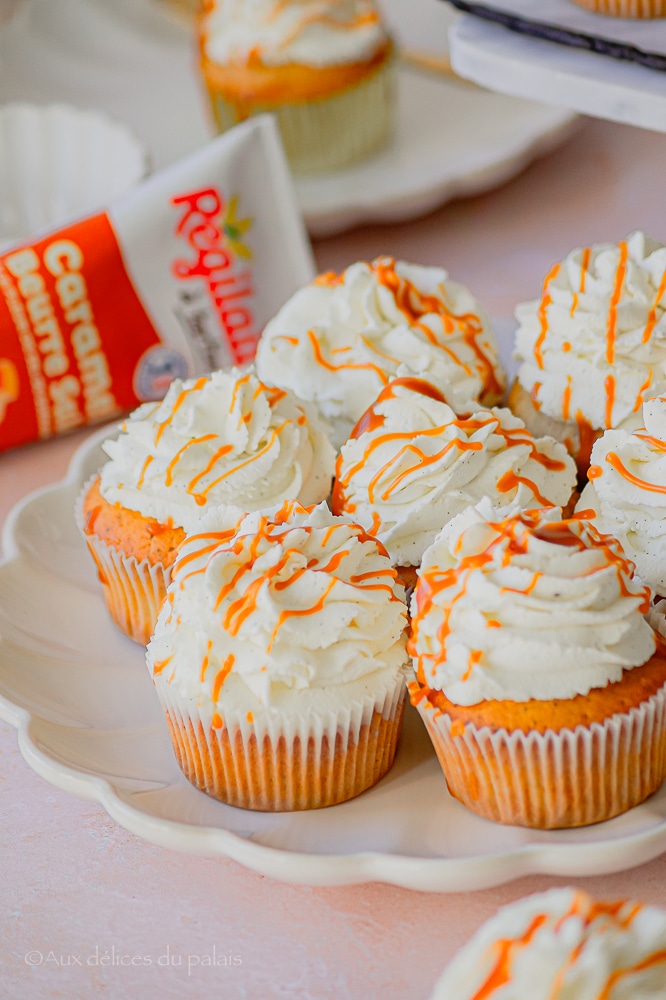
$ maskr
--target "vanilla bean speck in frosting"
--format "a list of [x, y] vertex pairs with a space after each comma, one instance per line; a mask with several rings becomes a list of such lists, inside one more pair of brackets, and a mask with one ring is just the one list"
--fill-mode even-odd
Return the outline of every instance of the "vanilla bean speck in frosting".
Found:
[[169, 522], [188, 531], [195, 527], [203, 510], [232, 504], [248, 512], [294, 498], [308, 504], [320, 502], [330, 492], [335, 456], [325, 428], [313, 407], [293, 397], [289, 391], [266, 387], [251, 369], [244, 371], [233, 369], [186, 381], [174, 380], [162, 402], [145, 404], [128, 417], [118, 438], [102, 445], [110, 459], [101, 470], [101, 493], [105, 499], [163, 523]]
[[649, 611], [649, 590], [632, 579], [633, 568], [616, 539], [602, 535], [585, 520], [560, 520], [559, 510], [519, 512], [501, 521], [486, 501], [454, 518], [425, 553], [412, 599], [412, 636], [409, 647], [420, 686], [442, 691], [456, 705], [472, 705], [484, 700], [568, 699], [621, 679], [623, 670], [644, 664], [656, 650], [655, 634], [643, 616]]
[[437, 389], [420, 379], [393, 379], [361, 419], [338, 457], [333, 498], [334, 511], [349, 513], [381, 540], [396, 565], [417, 565], [440, 529], [459, 513], [488, 496], [496, 509], [514, 503], [518, 509], [567, 504], [576, 482], [576, 466], [562, 445], [549, 438], [534, 438], [508, 409], [483, 409], [458, 417]]
[[657, 908], [630, 901], [598, 902], [583, 891], [572, 888], [558, 888], [523, 898], [501, 909], [483, 925], [454, 959], [436, 986], [430, 1000], [663, 1000], [666, 995], [666, 913]]
[[408, 661], [403, 632], [407, 621], [404, 594], [388, 558], [376, 541], [348, 518], [334, 517], [324, 503], [310, 509], [290, 501], [277, 511], [248, 514], [234, 529], [188, 536], [174, 566], [171, 585], [148, 650], [148, 665], [155, 677], [161, 675], [177, 694], [213, 711], [222, 698], [236, 706], [256, 699], [265, 706], [297, 704], [300, 692], [320, 693], [322, 711], [335, 706], [335, 691], [344, 689], [343, 700], [355, 694], [362, 698], [387, 679], [395, 681]]
[[266, 65], [278, 65], [293, 63], [316, 67], [358, 62], [371, 58], [387, 40], [375, 0], [244, 0], [214, 0], [203, 20], [204, 44], [207, 57], [219, 63], [246, 63], [253, 58]]
[[518, 377], [521, 386], [531, 395], [535, 406], [549, 417], [601, 429], [621, 426], [636, 427], [640, 422], [640, 406], [645, 399], [666, 394], [666, 246], [638, 231], [616, 245], [602, 244], [573, 251], [547, 274], [540, 300], [521, 304], [516, 311], [519, 327], [516, 336], [515, 357], [521, 362]]
[[588, 473], [590, 481], [583, 492], [576, 511], [590, 510], [594, 515], [592, 521], [600, 532], [611, 534], [619, 539], [626, 554], [635, 564], [638, 576], [660, 596], [666, 596], [666, 397], [646, 401], [642, 408], [643, 426], [631, 432], [621, 429], [606, 431], [592, 449], [592, 464]]
[[496, 339], [485, 313], [467, 288], [450, 280], [445, 270], [404, 263], [384, 256], [371, 263], [357, 262], [340, 275], [325, 273], [295, 294], [266, 326], [257, 349], [257, 371], [266, 382], [291, 389], [301, 397], [315, 403], [334, 426], [334, 443], [339, 446], [348, 436], [353, 425], [393, 377], [423, 377], [443, 390], [455, 410], [468, 412], [475, 400], [491, 406], [501, 398], [505, 385]]

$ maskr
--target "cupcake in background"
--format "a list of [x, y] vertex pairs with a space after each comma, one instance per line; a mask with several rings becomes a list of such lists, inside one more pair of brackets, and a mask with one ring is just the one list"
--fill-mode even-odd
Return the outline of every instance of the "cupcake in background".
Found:
[[124, 423], [119, 437], [102, 445], [110, 459], [85, 490], [78, 509], [78, 522], [97, 565], [107, 607], [115, 624], [135, 641], [145, 644], [151, 635], [170, 575], [170, 568], [180, 544], [208, 509], [233, 508], [233, 524], [239, 512], [254, 511], [295, 497], [310, 505], [329, 496], [335, 459], [325, 428], [312, 408], [285, 391], [264, 386], [251, 368], [245, 371], [234, 369], [186, 381], [174, 380], [162, 402], [143, 404]]
[[639, 804], [660, 787], [666, 775], [666, 651], [645, 617], [650, 607], [649, 590], [633, 579], [633, 568], [616, 539], [600, 535], [592, 525], [579, 519], [561, 520], [557, 510], [519, 512], [503, 518], [485, 502], [453, 519], [424, 555], [412, 601], [412, 636], [409, 642], [416, 678], [410, 685], [411, 698], [421, 714], [440, 761], [451, 794], [472, 811], [497, 822], [541, 828], [575, 827], [606, 820]]
[[666, 246], [638, 232], [616, 245], [602, 244], [572, 251], [564, 261], [554, 266], [545, 279], [541, 299], [520, 305], [515, 312], [518, 323], [515, 357], [522, 363], [507, 403], [535, 434], [549, 434], [566, 444], [577, 462], [583, 482], [589, 464], [592, 445], [605, 429], [621, 427], [632, 430], [640, 424], [640, 407], [645, 399], [666, 394]]
[[666, 995], [666, 912], [632, 901], [600, 902], [581, 890], [570, 888], [557, 888], [523, 898], [502, 908], [480, 928], [454, 959], [435, 987], [431, 1000], [599, 1000], [662, 1000]]
[[587, 516], [601, 533], [614, 535], [621, 543], [627, 557], [634, 562], [638, 576], [660, 597], [666, 597], [666, 398], [661, 397], [645, 402], [642, 407], [643, 426], [632, 432], [620, 429], [606, 431], [593, 447], [588, 486], [584, 489], [576, 509], [578, 516]]
[[383, 256], [372, 263], [357, 262], [340, 274], [324, 273], [294, 295], [265, 327], [257, 352], [257, 371], [266, 382], [290, 389], [315, 404], [333, 427], [333, 442], [338, 448], [348, 437], [355, 423], [392, 378], [418, 376], [443, 390], [452, 407], [459, 412], [469, 412], [476, 401], [490, 406], [502, 399], [505, 383], [497, 342], [485, 312], [467, 288], [450, 280], [443, 269], [399, 262]]
[[311, 509], [289, 501], [276, 511], [247, 515], [234, 531], [206, 531], [188, 537], [173, 568], [173, 580], [147, 652], [148, 665], [168, 721], [176, 757], [186, 777], [198, 788], [228, 804], [259, 810], [301, 810], [336, 804], [357, 795], [377, 782], [392, 765], [404, 707], [406, 666], [404, 594], [388, 558], [377, 542], [347, 518], [335, 518], [324, 503]]
[[275, 113], [291, 167], [299, 173], [319, 173], [338, 169], [370, 155], [387, 143], [393, 127], [395, 97], [393, 48], [374, 0], [207, 0], [199, 22], [201, 70], [217, 126], [221, 132], [256, 113]]
[[438, 389], [423, 380], [398, 378], [391, 381], [359, 421], [338, 456], [332, 506], [335, 513], [348, 513], [380, 540], [388, 552], [407, 588], [416, 584], [416, 571], [424, 552], [441, 529], [454, 517], [486, 496], [497, 509], [513, 504], [516, 509], [565, 505], [570, 501], [576, 482], [576, 466], [564, 447], [551, 438], [534, 439], [521, 421], [506, 409], [476, 409], [474, 413], [457, 416]]
[[657, 18], [666, 17], [666, 0], [573, 0], [579, 5], [595, 13], [624, 18], [640, 19], [645, 18]]

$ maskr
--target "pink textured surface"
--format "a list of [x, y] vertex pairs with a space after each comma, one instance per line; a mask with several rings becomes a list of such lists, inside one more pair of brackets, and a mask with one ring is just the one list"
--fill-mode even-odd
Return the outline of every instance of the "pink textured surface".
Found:
[[[98, 805], [76, 799], [44, 783], [23, 763], [12, 727], [0, 725], [0, 836], [2, 844], [0, 996], [32, 1000], [47, 998], [172, 998], [214, 996], [229, 998], [348, 998], [394, 1000], [426, 998], [443, 966], [474, 930], [500, 906], [527, 893], [565, 882], [551, 878], [530, 878], [499, 888], [470, 894], [426, 895], [375, 884], [333, 890], [286, 886], [246, 871], [233, 862], [203, 860], [171, 853], [141, 841], [115, 825]], [[494, 316], [510, 316], [517, 301], [536, 296], [547, 267], [576, 245], [620, 237], [638, 227], [666, 240], [666, 206], [660, 189], [666, 166], [666, 136], [599, 122], [587, 122], [573, 140], [498, 192], [449, 206], [423, 220], [400, 226], [367, 228], [320, 243], [315, 249], [321, 268], [340, 268], [353, 261], [386, 252], [419, 262], [444, 264], [455, 278], [470, 285]], [[0, 522], [17, 500], [34, 488], [59, 479], [84, 433], [0, 456]], [[666, 856], [648, 865], [612, 876], [585, 880], [585, 888], [602, 897], [630, 896], [666, 907]]]

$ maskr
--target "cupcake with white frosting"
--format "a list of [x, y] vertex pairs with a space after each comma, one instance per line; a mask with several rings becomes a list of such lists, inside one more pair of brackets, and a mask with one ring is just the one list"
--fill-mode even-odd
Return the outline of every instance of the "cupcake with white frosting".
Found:
[[356, 262], [339, 275], [325, 272], [294, 295], [265, 327], [257, 352], [257, 371], [265, 381], [290, 389], [304, 399], [314, 402], [333, 427], [333, 442], [339, 447], [347, 438], [353, 426], [385, 386], [395, 377], [422, 377], [442, 390], [455, 410], [469, 413], [475, 401], [490, 406], [502, 399], [505, 383], [497, 342], [486, 313], [467, 288], [451, 280], [442, 268], [413, 265], [382, 256], [372, 263]]
[[641, 404], [647, 399], [666, 394], [666, 246], [637, 231], [616, 245], [602, 244], [572, 251], [564, 261], [555, 265], [545, 279], [540, 300], [520, 305], [515, 312], [520, 326], [516, 335], [516, 357], [521, 363], [508, 403], [535, 434], [551, 434], [567, 444], [577, 461], [581, 475], [586, 474], [593, 442], [605, 429], [622, 427], [631, 430], [639, 425]]
[[619, 539], [626, 554], [635, 564], [638, 576], [660, 597], [666, 597], [666, 397], [646, 401], [642, 406], [643, 426], [631, 432], [622, 429], [606, 431], [593, 447], [588, 483], [575, 510], [581, 516], [589, 517], [600, 532], [613, 535]]
[[212, 796], [232, 805], [261, 810], [295, 810], [321, 807], [349, 799], [379, 781], [393, 761], [404, 706], [406, 665], [404, 592], [378, 543], [347, 518], [334, 518], [324, 503], [311, 509], [290, 501], [271, 513], [247, 515], [234, 530], [189, 535], [173, 568], [173, 580], [147, 652], [148, 664], [169, 725], [177, 760], [189, 781]]
[[666, 912], [629, 900], [602, 902], [575, 888], [558, 888], [526, 897], [503, 907], [480, 928], [468, 944], [459, 952], [435, 987], [431, 1000], [555, 1000], [661, 1000], [666, 996]]
[[251, 369], [244, 371], [233, 369], [186, 381], [174, 380], [162, 402], [143, 404], [126, 420], [118, 437], [102, 444], [109, 460], [86, 490], [80, 505], [79, 522], [97, 567], [107, 607], [117, 627], [143, 645], [151, 635], [179, 544], [208, 510], [232, 507], [248, 513], [292, 498], [315, 504], [330, 494], [335, 455], [327, 437], [327, 430], [312, 407], [296, 399], [289, 391], [266, 387]]
[[567, 505], [576, 484], [576, 466], [563, 445], [550, 438], [533, 438], [522, 422], [507, 409], [493, 408], [458, 416], [436, 388], [421, 379], [393, 379], [363, 416], [338, 456], [333, 494], [333, 511], [353, 516], [383, 543], [396, 566], [407, 568], [402, 582], [411, 583], [409, 568], [418, 566], [426, 548], [433, 542], [438, 532], [454, 517], [486, 496], [497, 509], [513, 504], [516, 509]]
[[601, 535], [588, 522], [576, 519], [560, 520], [558, 510], [521, 512], [502, 519], [485, 504], [467, 511], [451, 522], [425, 554], [412, 600], [412, 635], [409, 646], [416, 676], [409, 690], [433, 741], [451, 793], [475, 813], [502, 823], [548, 828], [579, 826], [607, 819], [637, 805], [660, 786], [666, 775], [666, 658], [663, 645], [644, 616], [650, 611], [649, 590], [633, 579], [633, 568], [616, 539]]
[[250, 116], [269, 111], [276, 116], [289, 161], [296, 172], [315, 173], [337, 169], [370, 155], [390, 139], [394, 114], [393, 48], [375, 0], [210, 0], [200, 18], [201, 68], [217, 126], [222, 132]]

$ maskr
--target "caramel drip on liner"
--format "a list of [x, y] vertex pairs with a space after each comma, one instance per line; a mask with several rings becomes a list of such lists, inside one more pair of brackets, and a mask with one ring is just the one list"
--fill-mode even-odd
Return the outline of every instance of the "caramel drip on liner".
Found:
[[619, 303], [626, 274], [626, 269], [628, 257], [628, 248], [625, 241], [622, 241], [618, 244], [620, 252], [620, 257], [617, 268], [614, 289], [611, 297], [609, 311], [607, 327], [607, 342], [606, 359], [609, 365], [613, 365], [615, 358], [616, 326], [617, 322], [617, 308]]

